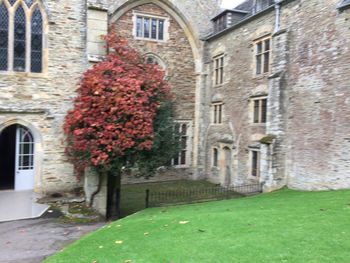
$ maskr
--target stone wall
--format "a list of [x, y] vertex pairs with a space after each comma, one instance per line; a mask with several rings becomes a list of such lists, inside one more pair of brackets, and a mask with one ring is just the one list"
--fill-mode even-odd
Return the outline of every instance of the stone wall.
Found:
[[[227, 33], [212, 39], [207, 42], [207, 50], [205, 56], [207, 79], [205, 83], [206, 87], [205, 108], [202, 113], [203, 126], [201, 135], [203, 138], [203, 154], [200, 161], [204, 167], [204, 176], [215, 183], [239, 185], [239, 184], [254, 183], [260, 179], [249, 176], [251, 164], [250, 155], [250, 149], [260, 149], [261, 147], [259, 140], [266, 135], [266, 126], [269, 124], [254, 124], [252, 120], [253, 109], [252, 98], [267, 95], [269, 100], [269, 74], [255, 75], [255, 50], [254, 41], [260, 38], [268, 36], [272, 36], [274, 28], [274, 14], [273, 9], [265, 13]], [[213, 62], [214, 57], [221, 54], [224, 55], [224, 81], [222, 85], [214, 85], [213, 77], [214, 73]], [[220, 100], [223, 104], [223, 124], [212, 124], [212, 109], [211, 104]], [[212, 163], [214, 146], [219, 149], [219, 163], [218, 167], [213, 167]], [[228, 153], [224, 154], [224, 149], [230, 152], [231, 164], [225, 163], [225, 159]], [[230, 174], [231, 179], [226, 178]]]
[[64, 140], [62, 128], [63, 121], [68, 109], [72, 107], [72, 101], [75, 96], [76, 85], [82, 73], [87, 67], [87, 63], [85, 51], [86, 35], [86, 7], [84, 1], [76, 0], [64, 0], [62, 1], [45, 1], [49, 18], [47, 26], [47, 33], [44, 40], [48, 62], [42, 73], [26, 73], [0, 72], [0, 124], [9, 123], [13, 120], [32, 125], [42, 139], [41, 145], [42, 149], [41, 161], [35, 168], [37, 172], [36, 177], [36, 187], [37, 191], [51, 192], [55, 191], [70, 190], [78, 185], [73, 173], [72, 165], [68, 164], [64, 152]]
[[287, 141], [287, 161], [286, 172], [288, 176], [288, 187], [311, 190], [316, 189], [350, 188], [350, 144], [349, 140], [350, 130], [350, 80], [349, 76], [350, 70], [350, 33], [349, 29], [350, 9], [341, 12], [337, 11], [338, 0], [320, 1], [302, 1], [295, 1], [285, 6], [282, 11], [282, 27], [288, 28], [290, 32], [290, 61], [288, 69], [288, 109], [286, 113], [288, 121], [286, 137]]

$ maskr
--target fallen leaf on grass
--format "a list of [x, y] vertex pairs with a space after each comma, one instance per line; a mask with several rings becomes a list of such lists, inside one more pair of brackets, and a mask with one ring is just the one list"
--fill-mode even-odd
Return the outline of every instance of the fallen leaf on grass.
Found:
[[99, 246], [100, 249], [104, 248], [102, 247], [104, 246]]
[[197, 230], [200, 232], [205, 232], [205, 230], [199, 229]]
[[127, 263], [131, 263], [133, 261], [131, 260], [126, 260], [123, 262]]
[[115, 241], [116, 244], [122, 244], [124, 242], [120, 240], [119, 241]]
[[180, 221], [179, 224], [185, 224], [189, 223], [189, 221]]
[[145, 232], [144, 234], [145, 236], [149, 235], [149, 232]]

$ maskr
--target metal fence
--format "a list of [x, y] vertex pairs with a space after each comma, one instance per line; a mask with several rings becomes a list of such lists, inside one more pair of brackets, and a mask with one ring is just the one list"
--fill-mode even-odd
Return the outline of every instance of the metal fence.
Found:
[[171, 205], [203, 202], [216, 200], [231, 199], [257, 194], [262, 192], [262, 184], [258, 183], [259, 184], [240, 185], [242, 186], [224, 187], [219, 186], [213, 187], [204, 188], [196, 189], [175, 190], [165, 191], [151, 191], [148, 189], [146, 190], [145, 203], [145, 208], [151, 207], [155, 207]]

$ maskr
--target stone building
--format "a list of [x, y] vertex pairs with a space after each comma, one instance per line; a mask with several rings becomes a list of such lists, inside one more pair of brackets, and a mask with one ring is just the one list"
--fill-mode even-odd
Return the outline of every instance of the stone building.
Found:
[[[79, 78], [86, 69], [103, 58], [106, 51], [100, 36], [107, 33], [109, 25], [115, 24], [115, 30], [143, 55], [149, 63], [155, 63], [163, 67], [176, 96], [175, 117], [178, 129], [182, 134], [183, 147], [178, 156], [172, 160], [173, 168], [159, 178], [175, 178], [206, 179], [226, 186], [262, 182], [267, 192], [285, 186], [301, 190], [350, 188], [350, 80], [349, 76], [350, 46], [349, 20], [350, 16], [350, 1], [331, 0], [327, 1], [307, 0], [248, 0], [231, 10], [220, 10], [220, 0], [60, 0], [0, 0], [0, 123], [0, 189], [33, 189], [42, 193], [71, 190], [82, 184], [74, 178], [72, 165], [68, 163], [64, 153], [63, 120], [72, 103]], [[85, 181], [88, 194], [94, 189], [94, 179]], [[100, 207], [104, 204], [103, 190], [100, 195]]]

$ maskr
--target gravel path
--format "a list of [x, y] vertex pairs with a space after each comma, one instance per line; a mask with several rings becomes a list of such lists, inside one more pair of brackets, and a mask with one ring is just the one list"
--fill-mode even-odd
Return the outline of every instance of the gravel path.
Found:
[[99, 228], [104, 225], [104, 223], [82, 224], [71, 224], [59, 223], [56, 219], [51, 218], [41, 219], [25, 220], [0, 223], [0, 263], [38, 263], [43, 261], [48, 256], [53, 254], [84, 235]]

